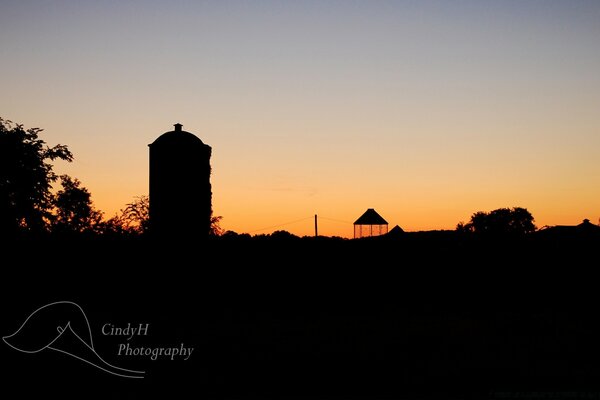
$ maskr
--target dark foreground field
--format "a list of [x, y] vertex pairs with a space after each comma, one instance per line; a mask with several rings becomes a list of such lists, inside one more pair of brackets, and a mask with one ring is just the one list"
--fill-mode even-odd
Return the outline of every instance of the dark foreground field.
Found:
[[[147, 241], [63, 240], [4, 243], [1, 336], [13, 334], [33, 311], [44, 305], [59, 301], [75, 302], [86, 312], [96, 352], [106, 361], [118, 367], [146, 371], [144, 380], [114, 376], [73, 357], [48, 349], [32, 354], [20, 352], [1, 342], [2, 385], [26, 399], [38, 394], [50, 398], [238, 398], [364, 398], [599, 398], [600, 388], [600, 325], [598, 279], [598, 237], [532, 237], [524, 239], [481, 239], [436, 232], [376, 240], [296, 239], [218, 239], [201, 244]], [[22, 340], [40, 342], [54, 338], [56, 325], [68, 317], [48, 315]], [[181, 357], [118, 354], [119, 348], [128, 344], [131, 349], [195, 348], [187, 360]], [[106, 334], [113, 328], [135, 327], [148, 324], [147, 334], [133, 337]], [[78, 355], [77, 344], [62, 344]]]

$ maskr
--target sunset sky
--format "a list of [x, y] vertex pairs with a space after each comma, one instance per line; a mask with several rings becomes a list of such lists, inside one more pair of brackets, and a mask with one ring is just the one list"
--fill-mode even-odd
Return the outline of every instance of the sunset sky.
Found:
[[265, 233], [282, 228], [299, 235], [312, 234], [314, 213], [321, 215], [320, 234], [352, 236], [352, 222], [368, 208], [374, 208], [391, 224], [409, 230], [452, 229], [475, 211], [517, 206], [529, 208], [538, 225], [577, 224], [587, 217], [596, 224], [600, 216], [600, 0], [416, 1], [45, 1], [1, 0], [0, 5], [0, 117], [45, 130], [42, 138], [50, 144], [67, 144], [77, 159], [71, 164], [57, 163], [58, 171], [78, 177], [91, 192], [95, 205], [109, 217], [137, 196], [148, 193], [148, 144], [178, 121], [213, 148], [213, 209], [223, 217], [222, 227], [240, 232]]

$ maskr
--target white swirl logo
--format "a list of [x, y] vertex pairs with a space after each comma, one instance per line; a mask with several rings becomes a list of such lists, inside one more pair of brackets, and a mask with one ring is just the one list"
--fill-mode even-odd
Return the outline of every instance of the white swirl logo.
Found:
[[3, 340], [11, 347], [23, 353], [37, 353], [47, 349], [63, 353], [89, 364], [108, 373], [127, 378], [143, 378], [145, 372], [126, 369], [115, 366], [104, 361], [94, 348], [91, 330], [88, 319], [83, 310], [78, 304], [68, 301], [59, 301], [42, 306], [29, 315], [17, 331], [11, 335], [4, 336]]

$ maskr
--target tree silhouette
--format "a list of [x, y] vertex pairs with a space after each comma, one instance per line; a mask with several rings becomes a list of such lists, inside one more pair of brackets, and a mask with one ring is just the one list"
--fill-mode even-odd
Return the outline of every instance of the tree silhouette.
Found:
[[94, 208], [91, 199], [91, 194], [86, 188], [81, 186], [81, 182], [66, 175], [60, 175], [62, 189], [57, 192], [54, 200], [55, 212], [52, 222], [52, 227], [54, 232], [63, 232], [75, 233], [92, 232], [98, 227], [102, 219], [102, 213]]
[[[125, 208], [121, 210], [111, 218], [102, 222], [98, 225], [96, 230], [102, 234], [114, 236], [136, 236], [143, 235], [149, 232], [150, 225], [149, 210], [149, 195], [134, 196], [134, 201], [127, 204]], [[221, 216], [211, 216], [210, 236], [221, 236], [224, 232], [220, 226]]]
[[[142, 235], [148, 232], [150, 224], [149, 213], [149, 196], [145, 195], [141, 195], [135, 197], [133, 202], [127, 204], [125, 208], [120, 210], [120, 212], [108, 220], [102, 223], [102, 233], [116, 235]], [[224, 232], [220, 226], [221, 216], [211, 216], [210, 236], [221, 236]]]
[[25, 130], [22, 125], [0, 118], [0, 234], [7, 235], [13, 235], [20, 231], [25, 232], [42, 232], [46, 230], [48, 220], [51, 216], [51, 210], [53, 206], [52, 185], [58, 178], [51, 162], [58, 159], [70, 162], [74, 159], [72, 154], [65, 145], [48, 146], [45, 141], [38, 138], [43, 129], [33, 128]]
[[147, 233], [149, 226], [149, 197], [145, 194], [140, 196], [136, 196], [134, 201], [126, 205], [126, 208], [122, 212], [122, 218], [128, 228], [134, 232], [140, 234]]
[[224, 232], [224, 231], [220, 226], [220, 221], [222, 220], [222, 216], [211, 216], [210, 221], [210, 228], [209, 235], [212, 236], [221, 236]]
[[527, 209], [519, 207], [515, 207], [511, 209], [507, 208], [502, 208], [494, 210], [488, 213], [479, 211], [472, 215], [469, 223], [465, 224], [461, 223], [458, 224], [456, 230], [462, 232], [466, 232], [490, 235], [520, 235], [533, 232], [537, 229], [534, 223], [534, 219], [532, 215]]
[[106, 235], [117, 236], [136, 236], [144, 234], [149, 230], [149, 198], [146, 194], [140, 196], [135, 196], [133, 201], [127, 204], [125, 208], [121, 210], [111, 218], [101, 223], [99, 232]]

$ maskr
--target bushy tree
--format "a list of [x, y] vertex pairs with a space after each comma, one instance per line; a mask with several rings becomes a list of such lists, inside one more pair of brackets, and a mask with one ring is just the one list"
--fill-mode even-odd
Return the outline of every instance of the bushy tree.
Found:
[[91, 194], [86, 188], [81, 186], [81, 182], [66, 175], [60, 175], [62, 189], [57, 192], [54, 201], [55, 213], [52, 219], [52, 230], [55, 232], [65, 232], [74, 233], [93, 232], [99, 228], [102, 218], [102, 213], [94, 208], [91, 198]]
[[521, 235], [535, 231], [534, 219], [532, 215], [527, 209], [518, 207], [511, 208], [502, 208], [487, 212], [478, 211], [471, 216], [470, 222], [466, 224], [458, 223], [456, 230], [462, 232], [466, 232], [490, 235]]
[[0, 235], [13, 235], [19, 232], [42, 232], [46, 230], [53, 205], [52, 184], [57, 181], [58, 176], [53, 170], [52, 161], [59, 160], [70, 162], [74, 159], [72, 154], [65, 145], [48, 146], [45, 141], [38, 138], [43, 129], [36, 128], [24, 129], [22, 125], [0, 118]]

